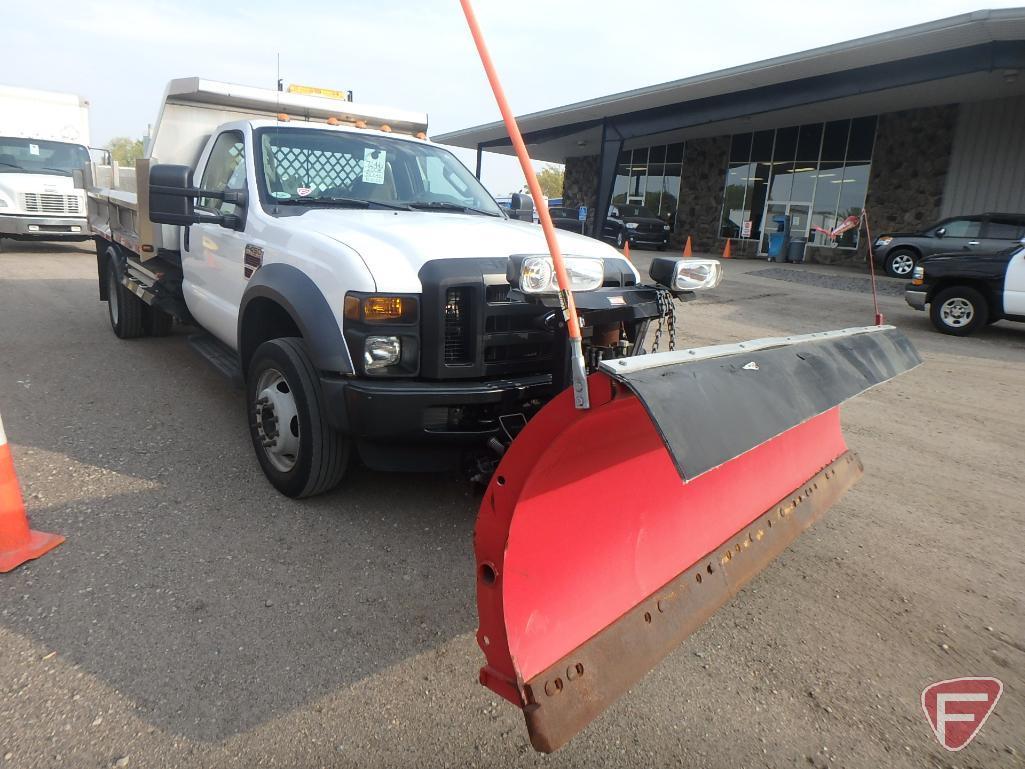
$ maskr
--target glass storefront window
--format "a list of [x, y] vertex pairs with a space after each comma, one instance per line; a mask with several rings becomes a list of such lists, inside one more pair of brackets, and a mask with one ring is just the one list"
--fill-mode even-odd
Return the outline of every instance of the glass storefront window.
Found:
[[[858, 242], [858, 229], [853, 229], [834, 237], [830, 234], [848, 217], [861, 215], [866, 195], [877, 119], [872, 116], [732, 136], [720, 230], [721, 237], [750, 239], [764, 242], [762, 225], [767, 207], [777, 215], [786, 211], [791, 217], [793, 237], [807, 237], [812, 244], [832, 247], [855, 248]], [[775, 226], [770, 220], [765, 226], [769, 229]]]
[[679, 205], [679, 197], [682, 178], [683, 142], [621, 151], [611, 203], [615, 205], [631, 204], [645, 207], [657, 213], [666, 223], [674, 224]]

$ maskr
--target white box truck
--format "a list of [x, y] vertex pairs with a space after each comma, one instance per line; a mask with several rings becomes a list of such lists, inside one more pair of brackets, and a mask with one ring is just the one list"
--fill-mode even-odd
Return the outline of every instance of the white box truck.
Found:
[[0, 85], [0, 238], [84, 240], [88, 238], [85, 191], [74, 187], [73, 173], [89, 164], [89, 102], [73, 94], [27, 89]]

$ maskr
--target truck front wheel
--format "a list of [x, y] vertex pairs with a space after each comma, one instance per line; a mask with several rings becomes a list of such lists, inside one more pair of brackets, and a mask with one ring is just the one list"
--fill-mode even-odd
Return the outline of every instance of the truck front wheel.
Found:
[[941, 291], [931, 300], [930, 309], [931, 320], [935, 328], [943, 333], [960, 336], [967, 336], [988, 323], [989, 310], [986, 300], [980, 292], [968, 286], [955, 286]]
[[343, 477], [349, 461], [350, 442], [328, 424], [316, 371], [302, 339], [290, 337], [266, 341], [257, 348], [250, 364], [247, 380], [247, 407], [252, 441], [261, 468], [272, 485], [284, 495], [295, 498], [307, 497], [326, 492], [337, 486]]

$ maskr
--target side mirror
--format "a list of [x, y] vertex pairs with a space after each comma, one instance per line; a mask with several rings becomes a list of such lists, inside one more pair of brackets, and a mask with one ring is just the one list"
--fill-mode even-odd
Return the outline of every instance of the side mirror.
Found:
[[935, 231], [935, 236], [939, 238], [941, 238], [945, 237], [946, 233], [946, 229], [944, 228], [939, 228], [939, 229]]
[[533, 220], [534, 206], [531, 196], [519, 193], [514, 193], [511, 198], [510, 213], [511, 217], [518, 220], [532, 222]]
[[236, 215], [202, 215], [195, 212], [195, 200], [199, 197], [217, 198], [244, 208], [247, 203], [247, 193], [243, 191], [222, 190], [203, 190], [191, 187], [189, 180], [191, 173], [190, 167], [182, 165], [157, 164], [151, 167], [149, 175], [149, 218], [152, 223], [185, 226], [202, 223], [216, 224], [230, 229], [241, 230], [244, 225], [244, 217]]

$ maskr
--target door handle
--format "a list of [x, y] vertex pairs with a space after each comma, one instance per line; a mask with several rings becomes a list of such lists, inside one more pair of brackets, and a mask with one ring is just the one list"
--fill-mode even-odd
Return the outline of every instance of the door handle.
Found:
[[976, 246], [980, 244], [980, 241], [976, 240], [972, 240], [974, 241], [969, 241], [967, 245], [972, 246]]

